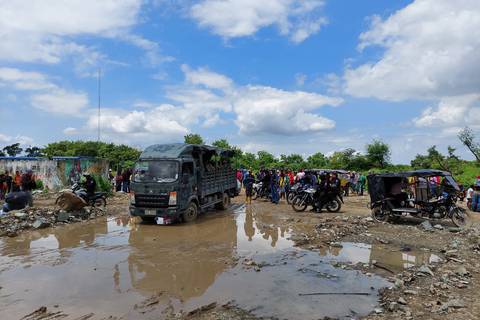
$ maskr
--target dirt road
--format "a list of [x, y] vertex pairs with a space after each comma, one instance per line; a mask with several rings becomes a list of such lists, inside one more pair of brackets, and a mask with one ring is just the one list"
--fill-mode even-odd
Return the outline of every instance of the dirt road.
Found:
[[[310, 319], [332, 318], [337, 319], [444, 319], [453, 313], [457, 319], [475, 319], [480, 312], [476, 295], [478, 291], [480, 236], [477, 222], [468, 230], [457, 233], [450, 232], [448, 223], [443, 230], [423, 231], [415, 221], [398, 225], [378, 224], [369, 221], [366, 196], [346, 198], [346, 204], [339, 214], [294, 213], [287, 204], [274, 205], [260, 200], [246, 207], [239, 196], [229, 211], [205, 213], [196, 223], [165, 226], [145, 224], [127, 215], [127, 197], [118, 197], [109, 207], [109, 216], [88, 221], [39, 230], [22, 232], [18, 237], [0, 237], [0, 311], [3, 319], [116, 319], [243, 319], [249, 318]], [[37, 205], [50, 206], [49, 199], [42, 199]]]

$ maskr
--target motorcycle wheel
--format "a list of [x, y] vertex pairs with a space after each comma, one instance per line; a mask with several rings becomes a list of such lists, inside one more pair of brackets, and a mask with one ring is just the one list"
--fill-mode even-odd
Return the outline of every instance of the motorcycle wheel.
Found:
[[377, 222], [388, 222], [389, 218], [389, 217], [388, 213], [383, 211], [381, 207], [376, 207], [372, 208], [372, 218]]
[[294, 199], [296, 195], [292, 192], [288, 194], [287, 199], [286, 199], [288, 204], [292, 204], [293, 200]]
[[102, 197], [103, 198], [98, 198], [93, 202], [93, 206], [95, 207], [104, 208], [106, 207], [106, 199]]
[[467, 223], [467, 213], [462, 210], [458, 208], [455, 208], [452, 214], [451, 219], [455, 226], [460, 228], [464, 227]]
[[259, 194], [258, 195], [258, 190], [253, 189], [252, 192], [252, 200], [256, 200], [258, 198]]
[[293, 210], [297, 212], [301, 212], [305, 211], [308, 206], [308, 204], [304, 201], [303, 201], [302, 197], [296, 196], [292, 201], [292, 206]]
[[334, 199], [326, 204], [326, 208], [328, 212], [335, 213], [340, 211], [341, 207], [341, 203], [336, 199]]

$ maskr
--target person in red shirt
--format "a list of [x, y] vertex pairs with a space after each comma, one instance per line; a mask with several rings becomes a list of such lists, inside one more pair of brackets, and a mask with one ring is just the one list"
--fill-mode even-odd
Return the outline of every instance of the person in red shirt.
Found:
[[243, 175], [241, 171], [239, 170], [237, 170], [236, 176], [237, 180], [241, 183], [239, 184], [242, 185]]
[[293, 173], [291, 170], [288, 172], [290, 184], [293, 185], [294, 185], [295, 181], [295, 178]]

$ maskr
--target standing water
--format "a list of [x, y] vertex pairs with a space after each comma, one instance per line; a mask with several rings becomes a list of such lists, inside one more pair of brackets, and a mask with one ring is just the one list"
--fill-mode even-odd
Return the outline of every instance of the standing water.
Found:
[[[378, 289], [390, 284], [378, 276], [368, 277], [357, 271], [332, 267], [332, 260], [367, 263], [373, 259], [379, 260], [380, 253], [370, 246], [345, 243], [343, 248], [332, 248], [321, 253], [294, 248], [289, 229], [272, 221], [253, 207], [240, 206], [226, 213], [214, 213], [203, 216], [196, 223], [167, 226], [144, 224], [127, 217], [102, 219], [50, 229], [28, 232], [14, 238], [0, 239], [0, 309], [3, 319], [18, 319], [45, 305], [49, 311], [71, 319], [92, 314], [92, 318], [121, 317], [128, 319], [157, 319], [182, 311], [186, 312], [213, 302], [221, 304], [230, 302], [259, 316], [287, 319], [350, 318], [369, 314], [377, 304]], [[388, 259], [399, 260], [395, 265], [406, 264], [400, 251]], [[335, 293], [364, 293], [368, 295], [335, 295]], [[302, 295], [312, 293], [332, 293], [325, 295]]]

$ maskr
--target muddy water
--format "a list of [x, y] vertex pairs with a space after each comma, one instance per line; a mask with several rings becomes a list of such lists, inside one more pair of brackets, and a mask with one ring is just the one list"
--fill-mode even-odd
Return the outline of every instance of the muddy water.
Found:
[[[191, 310], [212, 302], [226, 303], [231, 301], [257, 315], [293, 319], [316, 319], [326, 317], [345, 318], [369, 313], [377, 303], [377, 289], [390, 284], [380, 277], [368, 277], [356, 271], [339, 269], [332, 266], [332, 260], [368, 263], [375, 260], [394, 268], [401, 268], [433, 258], [422, 253], [393, 252], [384, 248], [344, 242], [343, 248], [328, 248], [315, 252], [294, 248], [289, 229], [272, 221], [254, 208], [240, 206], [226, 213], [213, 213], [200, 218], [197, 223], [163, 227], [141, 223], [129, 217], [102, 219], [91, 222], [26, 233], [16, 238], [0, 239], [0, 311], [3, 319], [18, 319], [41, 306], [47, 306], [49, 311], [73, 318], [94, 313], [94, 318], [113, 316], [129, 319], [159, 319], [168, 314]], [[303, 296], [298, 294], [318, 293], [369, 293], [364, 296], [334, 295], [321, 295]], [[262, 267], [255, 271], [254, 264], [245, 261], [254, 261]]]

